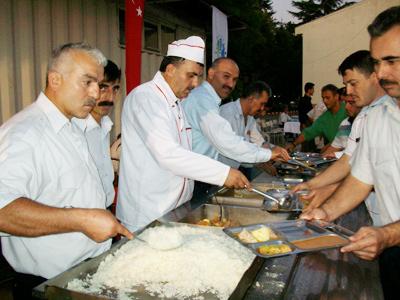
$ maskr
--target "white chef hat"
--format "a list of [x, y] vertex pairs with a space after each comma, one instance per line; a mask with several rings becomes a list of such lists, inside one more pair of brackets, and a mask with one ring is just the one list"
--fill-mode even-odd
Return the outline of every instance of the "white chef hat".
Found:
[[204, 65], [204, 54], [205, 44], [202, 38], [195, 36], [191, 36], [181, 40], [175, 41], [168, 45], [167, 56], [175, 56], [180, 57], [197, 62]]

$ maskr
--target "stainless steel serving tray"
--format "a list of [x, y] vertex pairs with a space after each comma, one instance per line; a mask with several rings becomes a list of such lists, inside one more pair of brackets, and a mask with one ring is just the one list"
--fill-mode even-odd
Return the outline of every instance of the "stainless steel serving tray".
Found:
[[[292, 220], [290, 221], [286, 221], [271, 223], [263, 223], [246, 226], [225, 228], [224, 232], [229, 236], [251, 250], [255, 254], [264, 258], [270, 258], [293, 254], [297, 254], [307, 252], [318, 251], [326, 249], [340, 247], [348, 243], [348, 237], [354, 234], [353, 232], [336, 224], [319, 221]], [[262, 226], [270, 227], [277, 236], [277, 238], [265, 242], [249, 243], [243, 242], [238, 236], [241, 231], [245, 229], [250, 232], [258, 229]], [[263, 246], [276, 245], [281, 245], [283, 244], [288, 246], [291, 250], [290, 252], [270, 255], [264, 255], [259, 252], [259, 248]]]
[[[290, 195], [291, 202], [289, 207], [285, 208], [281, 207], [275, 202], [271, 200], [266, 198], [264, 201], [263, 205], [263, 209], [267, 211], [272, 213], [275, 212], [301, 212], [303, 208], [303, 205], [299, 198], [296, 194], [292, 194], [294, 195]], [[277, 199], [280, 199], [284, 197], [289, 194], [290, 194], [290, 190], [286, 189], [271, 189], [264, 192], [267, 194]]]
[[[90, 274], [94, 274], [97, 270], [101, 262], [110, 254], [114, 253], [129, 240], [124, 239], [113, 245], [111, 249], [97, 257], [87, 260], [34, 288], [33, 295], [37, 298], [55, 300], [65, 299], [78, 300], [106, 300], [117, 300], [117, 293], [110, 295], [110, 290], [106, 291], [100, 295], [96, 295], [92, 294], [75, 291], [67, 289], [67, 286], [70, 281], [77, 278], [80, 279], [86, 278]], [[256, 256], [250, 266], [244, 274], [229, 298], [230, 299], [242, 299], [246, 292], [253, 282], [264, 261], [261, 256]], [[143, 299], [147, 300], [160, 299], [155, 295], [151, 295], [145, 291], [145, 289], [139, 286], [136, 293], [135, 292], [131, 299]], [[135, 233], [139, 234], [147, 228], [155, 226], [193, 226], [173, 223], [162, 223], [156, 221]], [[214, 294], [207, 292], [195, 296], [193, 299], [216, 300], [219, 298]], [[209, 230], [216, 230], [215, 227], [209, 227]]]
[[[292, 217], [292, 215], [289, 210], [287, 213], [277, 214], [272, 214], [264, 210], [259, 208], [245, 207], [226, 205], [222, 205], [222, 217], [229, 221], [229, 226], [233, 227], [236, 226], [242, 226], [259, 223], [272, 222], [286, 220]], [[203, 226], [201, 225], [197, 225], [198, 222], [205, 219], [211, 220], [219, 217], [220, 211], [220, 206], [213, 204], [203, 204], [194, 210], [190, 212], [184, 217], [174, 222], [190, 224], [198, 226]]]

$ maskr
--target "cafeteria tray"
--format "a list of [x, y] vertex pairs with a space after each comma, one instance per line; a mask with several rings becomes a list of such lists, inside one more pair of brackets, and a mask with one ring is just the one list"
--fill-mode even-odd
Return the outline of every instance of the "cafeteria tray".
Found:
[[[301, 253], [308, 252], [318, 251], [326, 249], [341, 247], [349, 243], [348, 237], [354, 234], [353, 232], [336, 224], [319, 221], [292, 220], [272, 223], [263, 223], [246, 226], [225, 228], [223, 231], [229, 236], [251, 250], [255, 254], [264, 258], [269, 258]], [[238, 236], [245, 228], [250, 233], [261, 228], [263, 226], [270, 228], [276, 236], [266, 241], [262, 242], [247, 243], [241, 240]], [[271, 246], [286, 245], [290, 251], [282, 253], [266, 255], [259, 252], [260, 247]]]
[[[106, 290], [101, 295], [71, 290], [67, 288], [68, 283], [75, 278], [82, 279], [96, 272], [101, 262], [109, 255], [114, 253], [129, 241], [126, 238], [113, 245], [111, 249], [96, 257], [85, 261], [53, 278], [48, 280], [33, 289], [33, 296], [39, 299], [57, 300], [61, 299], [78, 300], [115, 300], [119, 299], [116, 293], [111, 290]], [[234, 290], [228, 299], [242, 299], [246, 292], [253, 282], [264, 262], [263, 258], [259, 256], [255, 256], [248, 269], [244, 272], [242, 277]], [[129, 299], [143, 299], [147, 300], [158, 299], [157, 295], [153, 295], [147, 292], [141, 286], [132, 295]], [[158, 220], [136, 232], [137, 235], [149, 227], [160, 226], [192, 226], [190, 225], [167, 223], [160, 223]], [[217, 300], [219, 298], [214, 294], [209, 292], [205, 292], [189, 299]], [[216, 230], [213, 228], [209, 227], [209, 230]]]

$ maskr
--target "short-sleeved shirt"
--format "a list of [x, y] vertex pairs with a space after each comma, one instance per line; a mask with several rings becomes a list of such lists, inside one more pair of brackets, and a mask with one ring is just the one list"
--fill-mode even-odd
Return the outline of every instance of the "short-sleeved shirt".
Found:
[[[105, 209], [106, 197], [95, 165], [90, 155], [85, 138], [82, 132], [74, 123], [70, 122], [42, 92], [36, 102], [15, 115], [0, 127], [0, 209], [18, 198], [24, 197], [45, 205], [61, 208], [65, 207], [98, 208]], [[3, 255], [16, 271], [48, 278], [55, 276], [88, 258], [99, 255], [110, 247], [111, 240], [100, 243], [95, 242], [82, 233], [74, 232], [70, 233], [55, 234], [31, 238], [15, 236], [1, 237]]]
[[114, 171], [110, 154], [110, 134], [113, 124], [112, 120], [107, 116], [101, 117], [101, 122], [99, 125], [90, 113], [86, 119], [73, 118], [72, 121], [80, 127], [84, 133], [87, 140], [90, 153], [96, 165], [107, 197], [106, 206], [108, 207], [113, 203], [115, 192], [113, 183], [114, 179]]
[[395, 99], [391, 99], [386, 101], [369, 112], [365, 124], [360, 143], [350, 161], [352, 167], [351, 174], [357, 179], [367, 184], [374, 186], [376, 194], [376, 203], [382, 226], [400, 220], [400, 186], [398, 183], [400, 179], [400, 157], [397, 152], [400, 146], [400, 109]]
[[307, 141], [312, 139], [318, 136], [323, 136], [329, 143], [332, 142], [337, 132], [339, 126], [342, 121], [347, 117], [345, 109], [345, 104], [341, 103], [338, 111], [334, 115], [329, 109], [325, 112], [309, 127], [303, 130], [302, 134]]

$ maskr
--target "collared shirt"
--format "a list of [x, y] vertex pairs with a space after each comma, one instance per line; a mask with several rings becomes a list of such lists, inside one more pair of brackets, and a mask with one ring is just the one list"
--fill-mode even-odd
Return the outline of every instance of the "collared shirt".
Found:
[[114, 179], [114, 172], [110, 155], [110, 134], [113, 124], [112, 120], [107, 116], [101, 117], [101, 124], [98, 124], [90, 113], [86, 119], [73, 118], [72, 120], [85, 134], [90, 153], [95, 163], [107, 197], [106, 206], [108, 207], [113, 203], [115, 192], [113, 183]]
[[373, 101], [370, 105], [363, 107], [359, 114], [357, 116], [353, 123], [349, 137], [347, 143], [346, 149], [344, 150], [344, 154], [349, 155], [347, 156], [352, 156], [357, 147], [357, 145], [360, 141], [365, 122], [368, 114], [374, 107], [378, 106], [391, 99], [388, 95], [385, 95]]
[[[338, 130], [334, 139], [331, 144], [332, 147], [338, 148], [342, 150], [346, 148], [348, 139], [349, 136], [351, 131], [352, 125], [349, 121], [349, 118], [347, 118], [343, 120], [339, 126]], [[339, 151], [335, 152], [336, 157], [339, 158], [343, 155], [342, 151]]]
[[199, 87], [195, 88], [183, 102], [183, 106], [193, 133], [193, 151], [206, 155], [217, 160], [218, 153], [239, 162], [251, 163], [255, 163], [268, 161], [271, 157], [271, 150], [263, 148], [248, 142], [241, 136], [237, 136], [228, 121], [219, 114], [219, 105], [221, 100], [211, 85], [205, 80]]
[[[255, 144], [261, 147], [265, 141], [265, 140], [259, 131], [255, 120], [253, 116], [247, 116], [247, 121], [245, 125], [245, 119], [240, 102], [240, 99], [237, 100], [226, 104], [221, 106], [219, 110], [220, 115], [228, 121], [236, 135], [241, 136], [247, 141]], [[231, 166], [232, 167], [237, 168], [240, 166], [240, 162], [232, 160], [222, 155], [218, 155], [218, 160]]]
[[191, 129], [187, 122], [181, 104], [159, 71], [152, 80], [139, 86], [130, 93], [125, 100], [122, 115], [122, 143], [118, 198], [117, 207], [117, 217], [131, 230], [136, 230], [144, 226], [191, 199], [194, 184], [193, 179], [217, 185], [223, 185], [229, 173], [229, 167], [219, 162], [191, 151], [192, 145]]
[[318, 136], [323, 136], [329, 143], [333, 141], [339, 126], [342, 121], [347, 117], [345, 109], [345, 104], [341, 103], [338, 111], [334, 115], [329, 109], [325, 112], [309, 127], [303, 130], [302, 134], [307, 141], [312, 139]]
[[[96, 167], [89, 154], [85, 138], [80, 129], [68, 120], [42, 92], [36, 102], [15, 115], [8, 121], [0, 127], [0, 209], [19, 197], [25, 197], [46, 205], [58, 207], [105, 208], [105, 196]], [[1, 238], [3, 254], [12, 267], [19, 272], [50, 278], [66, 270], [87, 258], [99, 255], [110, 247], [111, 240], [101, 243], [95, 242], [82, 233], [74, 232], [30, 238], [11, 236]]]
[[400, 185], [398, 184], [400, 177], [400, 157], [397, 152], [400, 146], [400, 111], [396, 99], [389, 99], [369, 112], [365, 123], [361, 141], [351, 159], [352, 168], [351, 172], [354, 177], [367, 184], [374, 186], [376, 194], [376, 205], [380, 216], [381, 224], [376, 225], [384, 225], [400, 220]]

